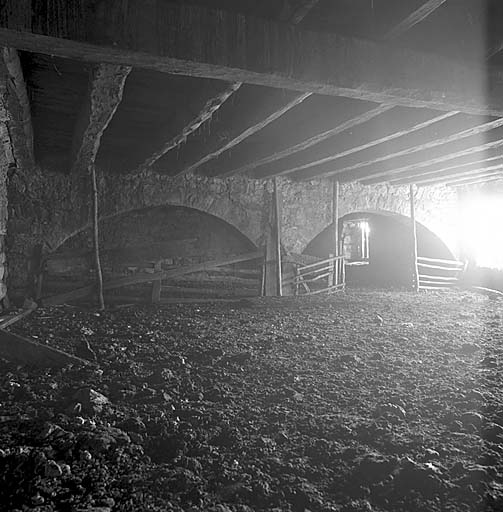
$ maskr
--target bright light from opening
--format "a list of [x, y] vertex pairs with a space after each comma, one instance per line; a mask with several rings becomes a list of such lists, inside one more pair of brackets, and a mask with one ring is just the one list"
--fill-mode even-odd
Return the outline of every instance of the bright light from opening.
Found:
[[368, 235], [370, 232], [370, 226], [368, 221], [360, 221], [360, 228], [362, 232]]
[[462, 231], [460, 237], [467, 252], [469, 257], [479, 266], [494, 268], [503, 268], [503, 196], [492, 196], [479, 194], [464, 201], [462, 211]]

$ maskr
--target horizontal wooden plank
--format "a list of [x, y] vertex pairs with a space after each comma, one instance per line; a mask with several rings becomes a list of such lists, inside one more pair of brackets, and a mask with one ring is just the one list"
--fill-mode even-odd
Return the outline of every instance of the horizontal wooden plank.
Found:
[[457, 260], [440, 259], [434, 258], [430, 258], [419, 256], [418, 256], [417, 260], [421, 262], [428, 263], [434, 263], [445, 264], [464, 267], [464, 263]]
[[435, 281], [454, 282], [460, 279], [456, 275], [455, 277], [437, 276], [421, 274], [419, 274], [419, 277], [420, 281]]
[[[180, 267], [161, 272], [147, 273], [140, 273], [110, 281], [104, 283], [104, 290], [110, 290], [136, 284], [150, 282], [160, 279], [167, 279], [195, 272], [204, 271], [220, 266], [227, 265], [259, 259], [263, 257], [263, 251], [255, 251], [249, 253], [207, 262]], [[44, 305], [54, 305], [63, 303], [85, 297], [93, 293], [95, 287], [91, 285], [58, 295], [41, 299]]]
[[86, 365], [90, 364], [89, 362], [55, 348], [37, 342], [22, 336], [0, 329], [0, 356], [12, 362], [38, 367], [60, 367], [70, 365]]
[[425, 268], [440, 270], [444, 271], [448, 271], [461, 272], [459, 271], [463, 269], [460, 267], [443, 266], [430, 264], [422, 263], [418, 262], [418, 267]]
[[[90, 4], [85, 0], [66, 2], [47, 0], [5, 0], [0, 16], [0, 45], [68, 58], [154, 69], [168, 73], [256, 84], [314, 93], [342, 96], [384, 103], [503, 116], [503, 85], [499, 79], [497, 70], [488, 70], [485, 64], [465, 63], [440, 56], [410, 50], [404, 45], [391, 45], [324, 32], [320, 33], [299, 29], [289, 24], [245, 16], [228, 11], [207, 9], [197, 5], [159, 0], [111, 0]], [[484, 87], [481, 83], [481, 76], [488, 78]]]

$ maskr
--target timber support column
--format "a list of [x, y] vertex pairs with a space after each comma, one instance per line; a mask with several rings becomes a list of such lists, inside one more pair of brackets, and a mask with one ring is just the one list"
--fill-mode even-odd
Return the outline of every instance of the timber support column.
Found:
[[411, 246], [412, 250], [413, 276], [413, 291], [418, 292], [419, 290], [419, 274], [418, 270], [417, 249], [417, 235], [415, 215], [414, 192], [415, 187], [412, 183], [409, 187], [410, 208], [411, 226], [411, 238], [412, 242]]
[[[339, 198], [340, 186], [338, 180], [333, 180], [332, 199], [332, 226], [334, 234], [334, 244], [333, 255], [337, 257], [341, 255], [339, 236]], [[334, 266], [334, 278], [333, 280], [334, 284], [339, 284], [341, 278], [342, 270], [339, 265], [344, 264], [337, 260]]]
[[273, 189], [271, 197], [269, 220], [267, 227], [266, 240], [263, 286], [263, 295], [268, 296], [282, 296], [283, 292], [282, 279], [281, 240], [281, 207], [280, 202], [281, 200], [277, 177], [273, 179]]

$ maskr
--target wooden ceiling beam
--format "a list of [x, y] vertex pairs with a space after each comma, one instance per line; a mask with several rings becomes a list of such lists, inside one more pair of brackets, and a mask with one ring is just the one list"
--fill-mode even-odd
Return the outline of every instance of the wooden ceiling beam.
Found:
[[71, 174], [77, 176], [87, 172], [90, 166], [94, 164], [99, 150], [102, 136], [113, 117], [121, 101], [126, 80], [132, 67], [113, 64], [100, 64], [92, 70], [87, 95], [75, 126], [72, 145], [71, 166]]
[[[222, 175], [227, 176], [251, 171], [261, 166], [266, 168], [256, 172], [253, 177], [260, 178], [267, 178], [275, 176], [285, 175], [298, 170], [320, 164], [325, 162], [320, 162], [297, 169], [289, 169], [288, 165], [281, 170], [274, 169], [278, 160], [285, 158], [287, 159], [296, 153], [303, 151], [309, 147], [316, 145], [326, 139], [322, 137], [319, 141], [313, 140], [310, 146], [295, 145], [284, 151], [277, 152], [271, 155], [267, 158], [259, 159], [254, 163], [240, 167], [235, 171], [230, 171]], [[424, 19], [446, 1], [444, 0], [429, 0], [407, 18], [393, 28], [384, 38], [384, 40], [391, 40], [399, 36]], [[458, 112], [453, 111], [446, 114], [446, 117], [450, 117]], [[357, 124], [361, 124], [358, 120], [358, 115], [355, 119]], [[428, 125], [423, 126], [418, 126], [418, 130]], [[344, 131], [353, 127], [349, 126], [343, 130]], [[396, 135], [398, 137], [405, 134], [405, 133]], [[342, 132], [338, 131], [331, 136]], [[397, 137], [393, 137], [388, 140], [391, 140]], [[305, 3], [309, 4], [309, 0]], [[442, 116], [438, 119], [441, 120]], [[336, 156], [335, 158], [341, 158]]]
[[258, 132], [280, 117], [306, 100], [311, 94], [307, 93], [300, 94], [289, 91], [280, 91], [279, 95], [272, 91], [263, 97], [263, 102], [253, 102], [254, 107], [249, 117], [243, 115], [232, 123], [226, 124], [224, 130], [214, 126], [210, 133], [205, 137], [201, 137], [197, 140], [189, 141], [184, 148], [184, 154], [180, 155], [167, 161], [163, 159], [153, 168], [159, 171], [167, 172], [171, 175], [176, 176], [187, 173], [194, 172], [202, 166], [238, 145], [249, 137]]
[[258, 178], [278, 176], [290, 174], [294, 172], [299, 172], [312, 167], [325, 164], [351, 155], [358, 152], [366, 150], [379, 145], [413, 133], [458, 114], [459, 113], [454, 111], [441, 114], [405, 129], [393, 133], [384, 137], [379, 138], [358, 146], [353, 147], [317, 160], [307, 161], [307, 163], [298, 164], [293, 166], [283, 163], [282, 169], [276, 170], [269, 168], [257, 171], [252, 176]]
[[451, 186], [455, 187], [472, 185], [479, 184], [487, 182], [496, 181], [503, 179], [503, 173], [496, 173], [491, 175], [475, 177], [469, 180], [460, 180], [448, 182], [445, 183], [446, 186]]
[[374, 170], [366, 171], [361, 169], [370, 167], [397, 158], [410, 156], [420, 152], [444, 146], [450, 143], [462, 141], [467, 138], [477, 136], [502, 127], [503, 125], [503, 117], [492, 121], [475, 126], [450, 135], [396, 152], [387, 154], [376, 158], [362, 161], [352, 165], [335, 169], [329, 164], [324, 164], [317, 166], [309, 176], [311, 178], [315, 177], [336, 176], [342, 175], [346, 176], [351, 174], [356, 180], [363, 176], [366, 179], [374, 177], [378, 178], [389, 175], [389, 169], [381, 170]]
[[[158, 165], [154, 165], [154, 169], [168, 173], [173, 176], [194, 172], [212, 160], [217, 158], [261, 130], [310, 97], [313, 93], [295, 93], [279, 90], [281, 97], [277, 98], [273, 91], [264, 91], [258, 99], [253, 101], [255, 105], [250, 119], [242, 118], [222, 129], [213, 127], [212, 132], [202, 140], [190, 140], [184, 149], [185, 158], [178, 155], [175, 161], [163, 159]], [[319, 0], [303, 0], [294, 7], [290, 2], [286, 2], [284, 11], [281, 19], [295, 25], [299, 24], [313, 7], [317, 4]], [[153, 165], [158, 159], [144, 163], [144, 168]], [[245, 94], [252, 91], [246, 90], [252, 86], [245, 86], [242, 90]]]
[[[149, 168], [171, 151], [187, 141], [188, 137], [199, 129], [203, 124], [212, 119], [215, 114], [224, 104], [231, 97], [242, 87], [242, 82], [235, 82], [228, 85], [220, 92], [213, 97], [209, 98], [202, 109], [195, 118], [189, 120], [180, 133], [167, 141], [160, 148], [147, 158], [144, 162], [140, 164], [134, 172], [139, 173]], [[177, 173], [181, 174], [183, 170]]]
[[[231, 82], [241, 82], [314, 93], [346, 97], [382, 103], [485, 115], [503, 116], [503, 85], [498, 79], [498, 73], [436, 55], [418, 52], [405, 48], [334, 34], [299, 30], [293, 26], [225, 11], [211, 10], [195, 5], [173, 3], [162, 0], [131, 0], [127, 1], [113, 0], [97, 4], [94, 10], [85, 8], [85, 0], [66, 2], [19, 0], [7, 0], [0, 19], [0, 44], [24, 50], [80, 60], [148, 68], [169, 73], [196, 77], [215, 78]], [[481, 81], [481, 77], [488, 77], [488, 83]]]
[[251, 171], [257, 167], [265, 165], [290, 156], [320, 143], [334, 136], [368, 121], [375, 117], [380, 115], [392, 109], [393, 105], [380, 105], [345, 121], [334, 127], [321, 133], [319, 133], [299, 143], [277, 152], [258, 160], [253, 161], [238, 168], [219, 173], [215, 174], [220, 177], [226, 177]]
[[450, 181], [458, 179], [466, 179], [482, 173], [492, 173], [503, 170], [503, 166], [501, 163], [500, 165], [488, 166], [461, 172], [452, 172], [426, 177], [409, 178], [395, 182], [388, 182], [393, 185], [405, 185], [414, 183], [415, 184], [437, 184], [435, 183]]
[[28, 169], [34, 166], [33, 145], [33, 132], [30, 105], [22, 69], [17, 50], [5, 47], [0, 49], [1, 54], [0, 63], [0, 145], [3, 149], [4, 156], [8, 165], [20, 169]]
[[421, 22], [429, 16], [446, 2], [446, 0], [428, 0], [384, 35], [382, 39], [388, 41], [399, 37], [416, 25]]
[[391, 169], [381, 176], [377, 177], [375, 175], [361, 176], [357, 178], [347, 175], [343, 177], [339, 177], [339, 181], [353, 181], [356, 179], [366, 185], [387, 182], [391, 179], [409, 171], [414, 171], [434, 165], [443, 163], [452, 160], [499, 148], [503, 147], [503, 139], [499, 139], [482, 145], [471, 147], [461, 151], [450, 153], [446, 155], [428, 160], [423, 161], [397, 168]]
[[[404, 173], [397, 177], [387, 180], [388, 183], [393, 184], [400, 184], [400, 182], [409, 183], [409, 178], [413, 178], [415, 179], [424, 177], [427, 178], [439, 174], [453, 172], [463, 172], [472, 170], [476, 170], [485, 164], [503, 159], [503, 155], [499, 154], [488, 158], [486, 157], [481, 159], [473, 157], [467, 161], [462, 161], [453, 165], [443, 166]], [[466, 171], [462, 171], [463, 168]]]

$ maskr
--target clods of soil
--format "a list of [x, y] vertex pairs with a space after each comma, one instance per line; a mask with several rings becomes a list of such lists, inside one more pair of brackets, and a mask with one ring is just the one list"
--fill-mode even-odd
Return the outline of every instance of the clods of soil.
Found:
[[327, 297], [246, 300], [232, 304], [179, 305], [112, 309], [101, 313], [70, 307], [41, 309], [11, 329], [61, 349], [97, 360], [97, 366], [51, 370], [31, 369], [0, 361], [0, 508], [5, 511], [176, 511], [241, 512], [258, 511], [329, 512], [502, 511], [503, 507], [503, 302], [461, 292], [418, 294], [359, 291]]

